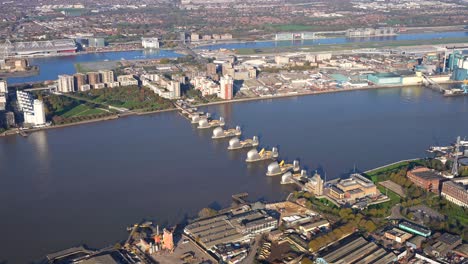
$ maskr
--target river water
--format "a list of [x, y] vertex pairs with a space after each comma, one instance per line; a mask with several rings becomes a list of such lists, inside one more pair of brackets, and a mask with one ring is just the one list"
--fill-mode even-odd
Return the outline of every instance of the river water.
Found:
[[[277, 200], [284, 198], [293, 188], [279, 184], [279, 177], [271, 178], [265, 176], [267, 163], [249, 166], [244, 162], [246, 151], [227, 152], [227, 141], [212, 141], [210, 130], [199, 131], [175, 111], [146, 116], [134, 116], [116, 120], [37, 132], [26, 138], [15, 136], [0, 138], [0, 225], [3, 229], [0, 245], [0, 263], [26, 263], [53, 251], [84, 243], [94, 247], [106, 246], [126, 238], [126, 227], [143, 219], [154, 219], [161, 224], [175, 224], [206, 206], [220, 207], [229, 205], [231, 194], [249, 191], [251, 199]], [[247, 138], [258, 134], [262, 146], [278, 146], [281, 157], [289, 161], [298, 158], [309, 171], [317, 169], [326, 172], [328, 180], [347, 174], [355, 165], [361, 171], [399, 160], [425, 156], [425, 149], [432, 144], [449, 144], [458, 136], [466, 136], [468, 129], [468, 97], [443, 97], [438, 93], [424, 88], [412, 87], [338, 93], [228, 104], [206, 107], [208, 111], [225, 117], [229, 126], [241, 125]]]
[[283, 47], [296, 46], [326, 45], [344, 44], [349, 43], [376, 42], [391, 41], [430, 40], [448, 38], [459, 38], [468, 37], [468, 31], [454, 31], [452, 32], [441, 32], [419, 33], [402, 34], [395, 36], [369, 37], [367, 38], [345, 38], [347, 37], [317, 39], [305, 40], [283, 41], [248, 42], [244, 43], [218, 44], [209, 45], [198, 47], [201, 49], [207, 49], [214, 50], [222, 48], [229, 49], [267, 48]]
[[[157, 50], [153, 51], [145, 50], [140, 50], [136, 51], [126, 51], [71, 55], [67, 56], [35, 58], [30, 61], [30, 65], [37, 65], [41, 68], [39, 75], [28, 77], [23, 77], [9, 78], [8, 83], [13, 84], [35, 82], [50, 80], [56, 80], [59, 74], [71, 74], [76, 73], [75, 64], [80, 63], [103, 61], [106, 60], [113, 61], [125, 59], [126, 60], [149, 59], [158, 58], [177, 57], [181, 55], [169, 50]], [[454, 32], [413, 33], [389, 37], [357, 38], [329, 38], [312, 40], [296, 41], [277, 41], [216, 44], [199, 47], [201, 49], [218, 49], [222, 48], [231, 49], [254, 48], [268, 48], [277, 47], [300, 46], [328, 44], [340, 44], [356, 42], [374, 42], [385, 41], [426, 40], [446, 38], [457, 38], [468, 37], [468, 32], [462, 31], [456, 31]]]

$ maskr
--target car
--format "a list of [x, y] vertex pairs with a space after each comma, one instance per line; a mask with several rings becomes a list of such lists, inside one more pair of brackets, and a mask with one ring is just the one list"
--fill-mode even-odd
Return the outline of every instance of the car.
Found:
[[188, 239], [184, 239], [182, 242], [182, 244], [185, 244], [189, 242], [189, 240]]

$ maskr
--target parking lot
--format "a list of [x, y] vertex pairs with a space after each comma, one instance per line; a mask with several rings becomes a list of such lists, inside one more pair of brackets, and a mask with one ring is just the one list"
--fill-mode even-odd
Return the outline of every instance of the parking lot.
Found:
[[[185, 263], [217, 263], [214, 259], [203, 251], [199, 249], [197, 245], [191, 240], [183, 236], [177, 243], [175, 251], [172, 253], [168, 253], [164, 252], [164, 253], [159, 252], [153, 255], [152, 256], [156, 262], [162, 264]], [[181, 259], [184, 255], [186, 256], [185, 261]]]

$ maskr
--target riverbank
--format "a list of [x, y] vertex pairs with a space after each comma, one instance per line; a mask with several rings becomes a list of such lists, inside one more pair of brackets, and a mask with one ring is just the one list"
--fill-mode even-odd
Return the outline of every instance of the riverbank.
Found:
[[[220, 101], [197, 104], [193, 105], [197, 107], [202, 107], [223, 104], [237, 103], [244, 102], [266, 100], [279, 99], [283, 98], [304, 96], [328, 94], [348, 92], [356, 91], [385, 89], [396, 88], [413, 87], [418, 85], [395, 85], [389, 86], [373, 86], [363, 87], [348, 89], [339, 89], [318, 91], [314, 91], [299, 93], [288, 94], [284, 94], [269, 96], [247, 98], [243, 98], [235, 99], [227, 101]], [[176, 111], [176, 108], [170, 108], [172, 109], [167, 109], [144, 112], [129, 112], [111, 116], [90, 120], [83, 121], [60, 125], [53, 125], [53, 126], [24, 130], [26, 133], [37, 132], [37, 131], [74, 126], [98, 122], [103, 121], [113, 120], [126, 117], [133, 116], [139, 116], [155, 114]], [[0, 134], [0, 137], [15, 135], [18, 135], [17, 130], [8, 130]], [[443, 82], [439, 84], [450, 84], [457, 83], [459, 82]]]
[[39, 74], [39, 70], [40, 70], [38, 66], [31, 66], [30, 69], [24, 71], [6, 72], [0, 72], [0, 78], [7, 78], [22, 77], [26, 77], [35, 76]]

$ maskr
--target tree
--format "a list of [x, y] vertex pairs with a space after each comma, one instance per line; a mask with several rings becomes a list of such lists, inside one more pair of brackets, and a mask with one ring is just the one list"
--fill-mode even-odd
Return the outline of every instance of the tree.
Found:
[[202, 218], [210, 217], [215, 215], [219, 213], [215, 210], [211, 208], [203, 208], [203, 210], [202, 208], [198, 214], [199, 217]]

